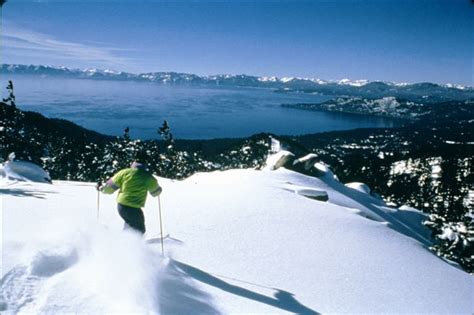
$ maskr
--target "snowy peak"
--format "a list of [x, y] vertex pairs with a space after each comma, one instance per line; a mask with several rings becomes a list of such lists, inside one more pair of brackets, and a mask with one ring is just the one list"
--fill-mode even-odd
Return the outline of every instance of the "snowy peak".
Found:
[[293, 77], [282, 77], [280, 81], [281, 82], [285, 83], [290, 82], [296, 79]]
[[362, 80], [351, 80], [346, 78], [339, 80], [325, 80], [317, 78], [284, 77], [268, 76], [254, 76], [242, 74], [235, 75], [227, 74], [200, 76], [194, 74], [171, 72], [155, 72], [136, 74], [116, 71], [108, 69], [104, 70], [92, 68], [82, 69], [71, 69], [63, 67], [24, 65], [11, 65], [3, 64], [0, 68], [0, 73], [52, 76], [64, 76], [74, 78], [102, 80], [123, 80], [153, 82], [158, 84], [227, 86], [256, 87], [276, 89], [285, 92], [301, 91], [311, 93], [319, 93], [327, 95], [338, 95], [359, 96], [377, 98], [388, 96], [393, 96], [416, 100], [432, 101], [463, 100], [474, 99], [474, 88], [450, 84], [443, 85], [430, 83], [418, 83], [412, 84]]
[[[257, 83], [280, 84], [285, 84], [297, 82], [310, 83], [314, 85], [325, 85], [329, 84], [356, 87], [362, 87], [370, 83], [377, 83], [381, 85], [400, 87], [423, 85], [424, 83], [419, 83], [413, 84], [376, 81], [371, 81], [363, 79], [353, 80], [346, 78], [339, 80], [326, 80], [315, 78], [283, 77], [279, 78], [275, 76], [252, 76], [241, 74], [237, 75], [225, 74], [204, 76], [200, 76], [192, 74], [172, 72], [157, 72], [137, 74], [128, 73], [109, 69], [102, 70], [94, 68], [78, 69], [72, 69], [61, 66], [25, 65], [2, 64], [0, 70], [1, 73], [24, 74], [62, 75], [72, 75], [89, 77], [102, 76], [112, 79], [119, 77], [127, 77], [131, 79], [142, 79], [155, 82], [168, 83], [201, 82], [232, 81], [230, 82], [253, 84]], [[461, 85], [453, 84], [437, 85], [439, 84], [426, 83], [431, 84], [431, 87], [443, 87], [453, 89], [468, 90], [473, 88]], [[274, 86], [270, 84], [270, 87], [278, 87], [278, 85]]]
[[340, 80], [336, 83], [343, 85], [347, 85], [359, 87], [363, 86], [369, 83], [369, 81], [367, 80], [358, 80], [352, 81], [346, 78], [341, 80]]
[[197, 75], [181, 73], [171, 72], [156, 72], [152, 73], [139, 74], [137, 77], [141, 79], [158, 83], [167, 84], [180, 84], [197, 82], [201, 79]]
[[277, 77], [273, 76], [268, 77], [264, 76], [265, 77], [260, 77], [259, 76], [258, 81], [265, 82], [277, 82], [280, 80]]

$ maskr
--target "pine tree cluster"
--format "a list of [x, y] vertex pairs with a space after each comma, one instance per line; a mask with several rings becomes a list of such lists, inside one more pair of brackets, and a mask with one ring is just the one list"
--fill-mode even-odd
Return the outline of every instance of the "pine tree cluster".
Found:
[[468, 272], [473, 273], [474, 269], [474, 213], [470, 213], [464, 217], [462, 221], [454, 222], [448, 220], [447, 218], [437, 214], [431, 214], [425, 224], [427, 226], [432, 229], [432, 236], [439, 242], [430, 248], [432, 250], [438, 255], [445, 258], [458, 263]]

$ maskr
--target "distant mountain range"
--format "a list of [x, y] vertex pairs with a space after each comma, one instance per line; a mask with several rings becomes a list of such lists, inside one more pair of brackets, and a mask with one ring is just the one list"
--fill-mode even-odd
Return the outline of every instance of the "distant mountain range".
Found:
[[239, 86], [244, 87], [251, 87], [270, 88], [282, 93], [293, 92], [300, 92], [344, 96], [355, 96], [376, 98], [383, 97], [398, 97], [413, 101], [434, 102], [453, 100], [474, 100], [474, 88], [465, 86], [448, 84], [444, 85], [425, 82], [412, 84], [362, 80], [352, 81], [348, 79], [333, 81], [318, 79], [290, 77], [261, 77], [246, 75], [218, 75], [200, 76], [193, 74], [170, 72], [155, 72], [136, 74], [111, 70], [87, 69], [72, 69], [64, 67], [60, 67], [37, 65], [17, 65], [1, 64], [0, 69], [0, 74], [16, 74], [50, 76], [58, 76], [82, 79], [135, 81], [142, 82], [153, 82], [158, 84], [181, 85]]

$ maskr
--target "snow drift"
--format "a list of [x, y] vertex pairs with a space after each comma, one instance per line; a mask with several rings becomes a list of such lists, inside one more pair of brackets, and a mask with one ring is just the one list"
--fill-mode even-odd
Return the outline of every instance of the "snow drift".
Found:
[[11, 160], [6, 162], [2, 165], [0, 165], [0, 178], [3, 178], [3, 181], [29, 181], [43, 183], [51, 183], [51, 179], [49, 173], [43, 169], [39, 166], [33, 163], [25, 161], [17, 161]]
[[97, 195], [93, 184], [55, 181], [53, 185], [28, 182], [18, 182], [2, 189], [2, 271], [0, 309], [7, 313], [114, 313], [118, 312], [180, 314], [281, 313], [313, 314], [330, 312], [359, 313], [473, 313], [472, 301], [473, 283], [470, 275], [432, 254], [426, 247], [431, 243], [428, 230], [420, 224], [422, 216], [414, 209], [396, 209], [388, 207], [379, 199], [340, 183], [323, 164], [315, 164], [322, 176], [318, 178], [307, 176], [282, 168], [275, 170], [237, 170], [197, 174], [183, 181], [159, 180], [164, 189], [161, 199], [165, 231], [165, 258], [161, 257], [159, 222], [156, 199], [149, 198], [144, 209], [147, 228], [146, 242], [134, 233], [121, 231], [122, 221], [116, 213], [114, 196], [100, 196], [100, 213], [97, 221]]

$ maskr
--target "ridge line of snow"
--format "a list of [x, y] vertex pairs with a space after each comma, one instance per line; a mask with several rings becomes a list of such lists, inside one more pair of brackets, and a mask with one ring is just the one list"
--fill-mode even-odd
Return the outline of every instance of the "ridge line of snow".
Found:
[[[387, 85], [402, 87], [425, 83], [426, 82], [417, 82], [413, 83], [375, 80], [359, 79], [353, 80], [346, 78], [341, 79], [329, 80], [314, 78], [288, 77], [286, 76], [279, 77], [275, 76], [257, 76], [241, 74], [222, 74], [198, 75], [190, 73], [167, 71], [159, 71], [139, 73], [135, 73], [113, 70], [115, 69], [106, 69], [86, 68], [82, 69], [78, 68], [69, 68], [64, 66], [44, 65], [3, 64], [1, 66], [9, 69], [13, 69], [16, 67], [30, 67], [37, 68], [42, 67], [74, 73], [78, 72], [90, 75], [97, 73], [115, 76], [123, 75], [132, 78], [149, 78], [154, 76], [152, 75], [169, 74], [173, 74], [185, 76], [197, 77], [204, 80], [217, 80], [220, 78], [228, 79], [233, 78], [253, 78], [260, 82], [269, 82], [286, 84], [295, 80], [310, 82], [319, 85], [325, 85], [330, 84], [345, 85], [357, 87], [361, 87], [371, 83], [381, 82]], [[462, 90], [467, 90], [474, 89], [474, 87], [466, 85], [447, 83], [430, 83], [440, 87]]]

